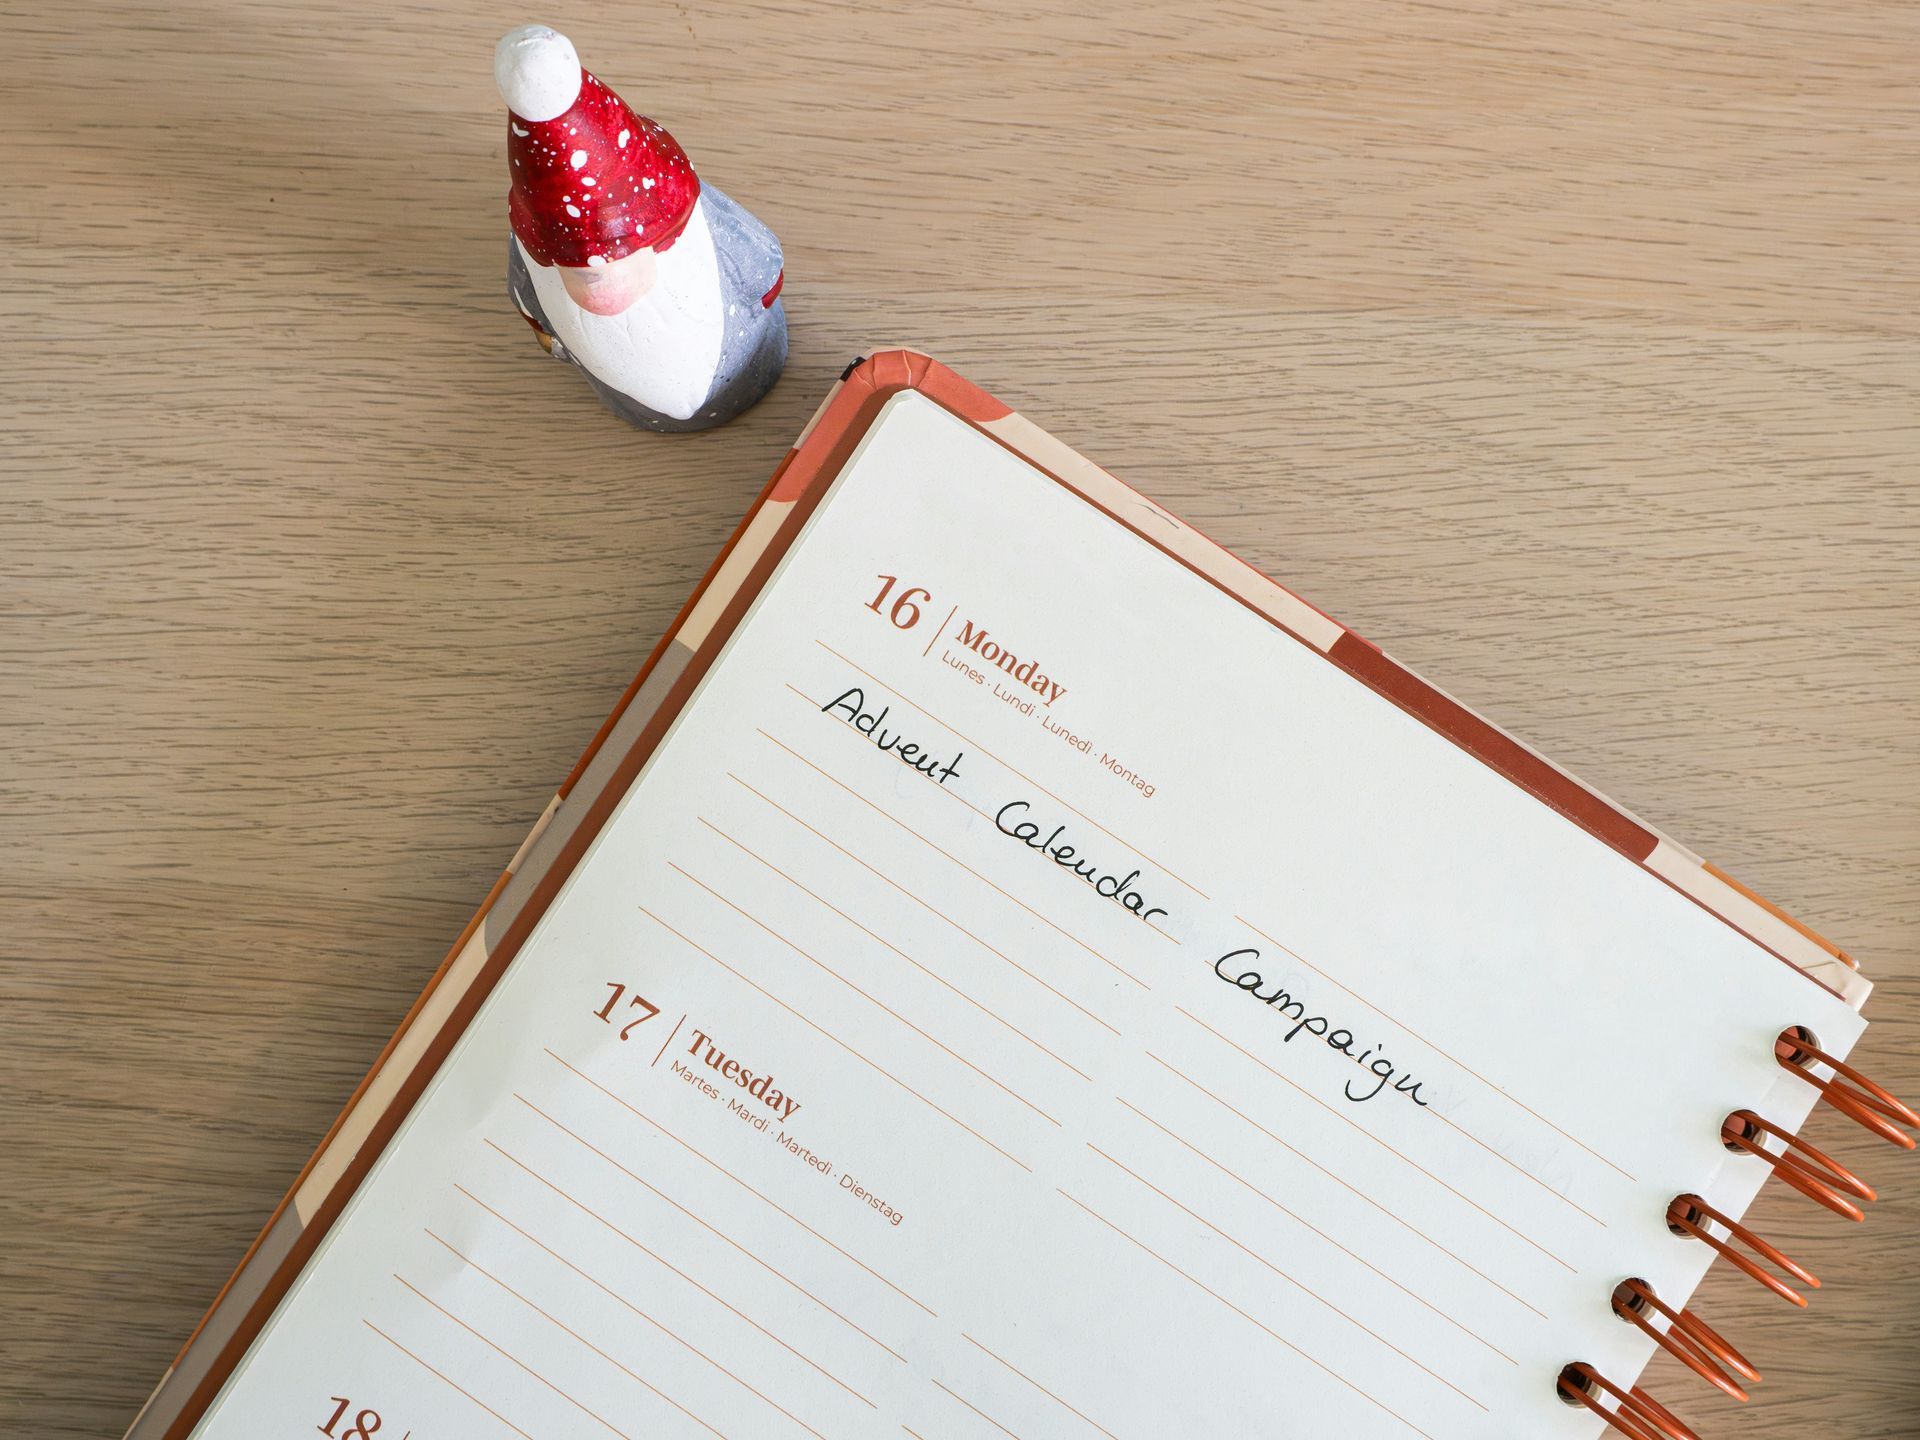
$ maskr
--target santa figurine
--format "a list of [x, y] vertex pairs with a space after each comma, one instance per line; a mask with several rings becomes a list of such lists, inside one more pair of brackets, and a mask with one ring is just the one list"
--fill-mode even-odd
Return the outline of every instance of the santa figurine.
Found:
[[495, 81], [509, 109], [509, 292], [549, 353], [576, 365], [609, 409], [638, 425], [661, 431], [693, 431], [722, 424], [754, 404], [775, 383], [787, 357], [781, 246], [768, 228], [717, 188], [702, 183], [673, 137], [584, 70], [569, 39], [550, 28], [532, 24], [505, 35], [495, 51]]

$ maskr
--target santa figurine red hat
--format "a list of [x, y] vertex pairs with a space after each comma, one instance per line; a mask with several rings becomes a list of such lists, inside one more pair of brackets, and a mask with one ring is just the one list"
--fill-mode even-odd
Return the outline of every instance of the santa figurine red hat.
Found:
[[640, 425], [663, 430], [699, 429], [725, 422], [758, 400], [778, 377], [787, 353], [781, 249], [771, 230], [713, 186], [704, 186], [675, 139], [582, 67], [571, 42], [549, 27], [528, 25], [505, 36], [495, 51], [495, 81], [509, 108], [509, 289], [516, 304], [551, 354], [578, 365], [609, 408]]

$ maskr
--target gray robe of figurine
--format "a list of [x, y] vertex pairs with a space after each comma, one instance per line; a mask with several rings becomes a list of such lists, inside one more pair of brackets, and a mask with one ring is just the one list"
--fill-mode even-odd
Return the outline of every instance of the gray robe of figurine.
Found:
[[[703, 182], [696, 207], [710, 239], [714, 270], [704, 270], [705, 240], [695, 231], [695, 252], [674, 253], [689, 242], [685, 235], [661, 257], [662, 283], [669, 292], [677, 284], [692, 292], [683, 305], [670, 293], [654, 297], [656, 304], [675, 307], [670, 320], [649, 344], [694, 343], [669, 338], [675, 334], [690, 335], [710, 351], [704, 328], [720, 326], [719, 350], [703, 395], [693, 394], [671, 408], [691, 408], [681, 416], [654, 407], [620, 387], [623, 364], [630, 359], [631, 343], [623, 333], [611, 344], [605, 317], [588, 316], [571, 302], [552, 269], [537, 279], [519, 242], [509, 238], [508, 289], [514, 304], [543, 337], [553, 357], [577, 366], [607, 408], [635, 425], [663, 432], [695, 431], [723, 424], [756, 403], [775, 384], [789, 353], [784, 308], [776, 293], [784, 273], [781, 243], [768, 227], [714, 186]], [[707, 293], [717, 279], [717, 296]]]

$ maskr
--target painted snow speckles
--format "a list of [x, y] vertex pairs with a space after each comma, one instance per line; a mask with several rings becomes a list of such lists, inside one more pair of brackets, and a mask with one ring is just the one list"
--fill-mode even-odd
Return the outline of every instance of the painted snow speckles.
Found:
[[615, 93], [583, 69], [579, 94], [567, 112], [541, 123], [510, 113], [510, 216], [515, 234], [538, 265], [581, 266], [595, 255], [614, 261], [645, 247], [666, 251], [683, 231], [701, 187], [695, 172], [673, 137], [653, 121], [635, 115]]
[[[782, 272], [779, 242], [766, 227], [718, 191], [706, 190], [673, 137], [654, 121], [634, 114], [619, 97], [583, 67], [565, 38], [544, 30], [546, 43], [564, 62], [568, 106], [516, 106], [507, 84], [500, 87], [509, 109], [511, 284], [518, 309], [542, 335], [547, 353], [577, 366], [614, 413], [651, 429], [691, 431], [724, 422], [757, 401], [774, 382], [787, 357], [785, 314], [777, 299]], [[648, 264], [614, 267], [614, 262], [650, 250]], [[532, 57], [555, 72], [554, 55]], [[525, 110], [551, 117], [536, 122]]]

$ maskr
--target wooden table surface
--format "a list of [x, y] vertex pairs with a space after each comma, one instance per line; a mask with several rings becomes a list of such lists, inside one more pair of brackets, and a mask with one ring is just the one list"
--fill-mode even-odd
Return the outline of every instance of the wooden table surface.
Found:
[[[808, 0], [624, 6], [193, 0], [0, 2], [0, 420], [0, 1432], [43, 1439], [116, 1436], [735, 519], [846, 360], [876, 340], [926, 348], [1857, 953], [1880, 983], [1862, 1063], [1920, 1095], [1920, 352], [1920, 6], [1609, 0], [1577, 6], [1455, 3], [870, 6]], [[785, 240], [794, 358], [772, 397], [724, 432], [674, 439], [626, 430], [540, 350], [505, 298], [505, 129], [489, 66], [499, 32], [544, 18]], [[1743, 1412], [1664, 1365], [1652, 1383], [1711, 1436], [1920, 1436], [1920, 1165], [1826, 1114], [1810, 1134], [1884, 1183], [1884, 1199], [1859, 1229], [1771, 1186], [1757, 1221], [1828, 1281], [1804, 1315], [1717, 1271], [1697, 1307], [1743, 1342], [1769, 1380]]]

